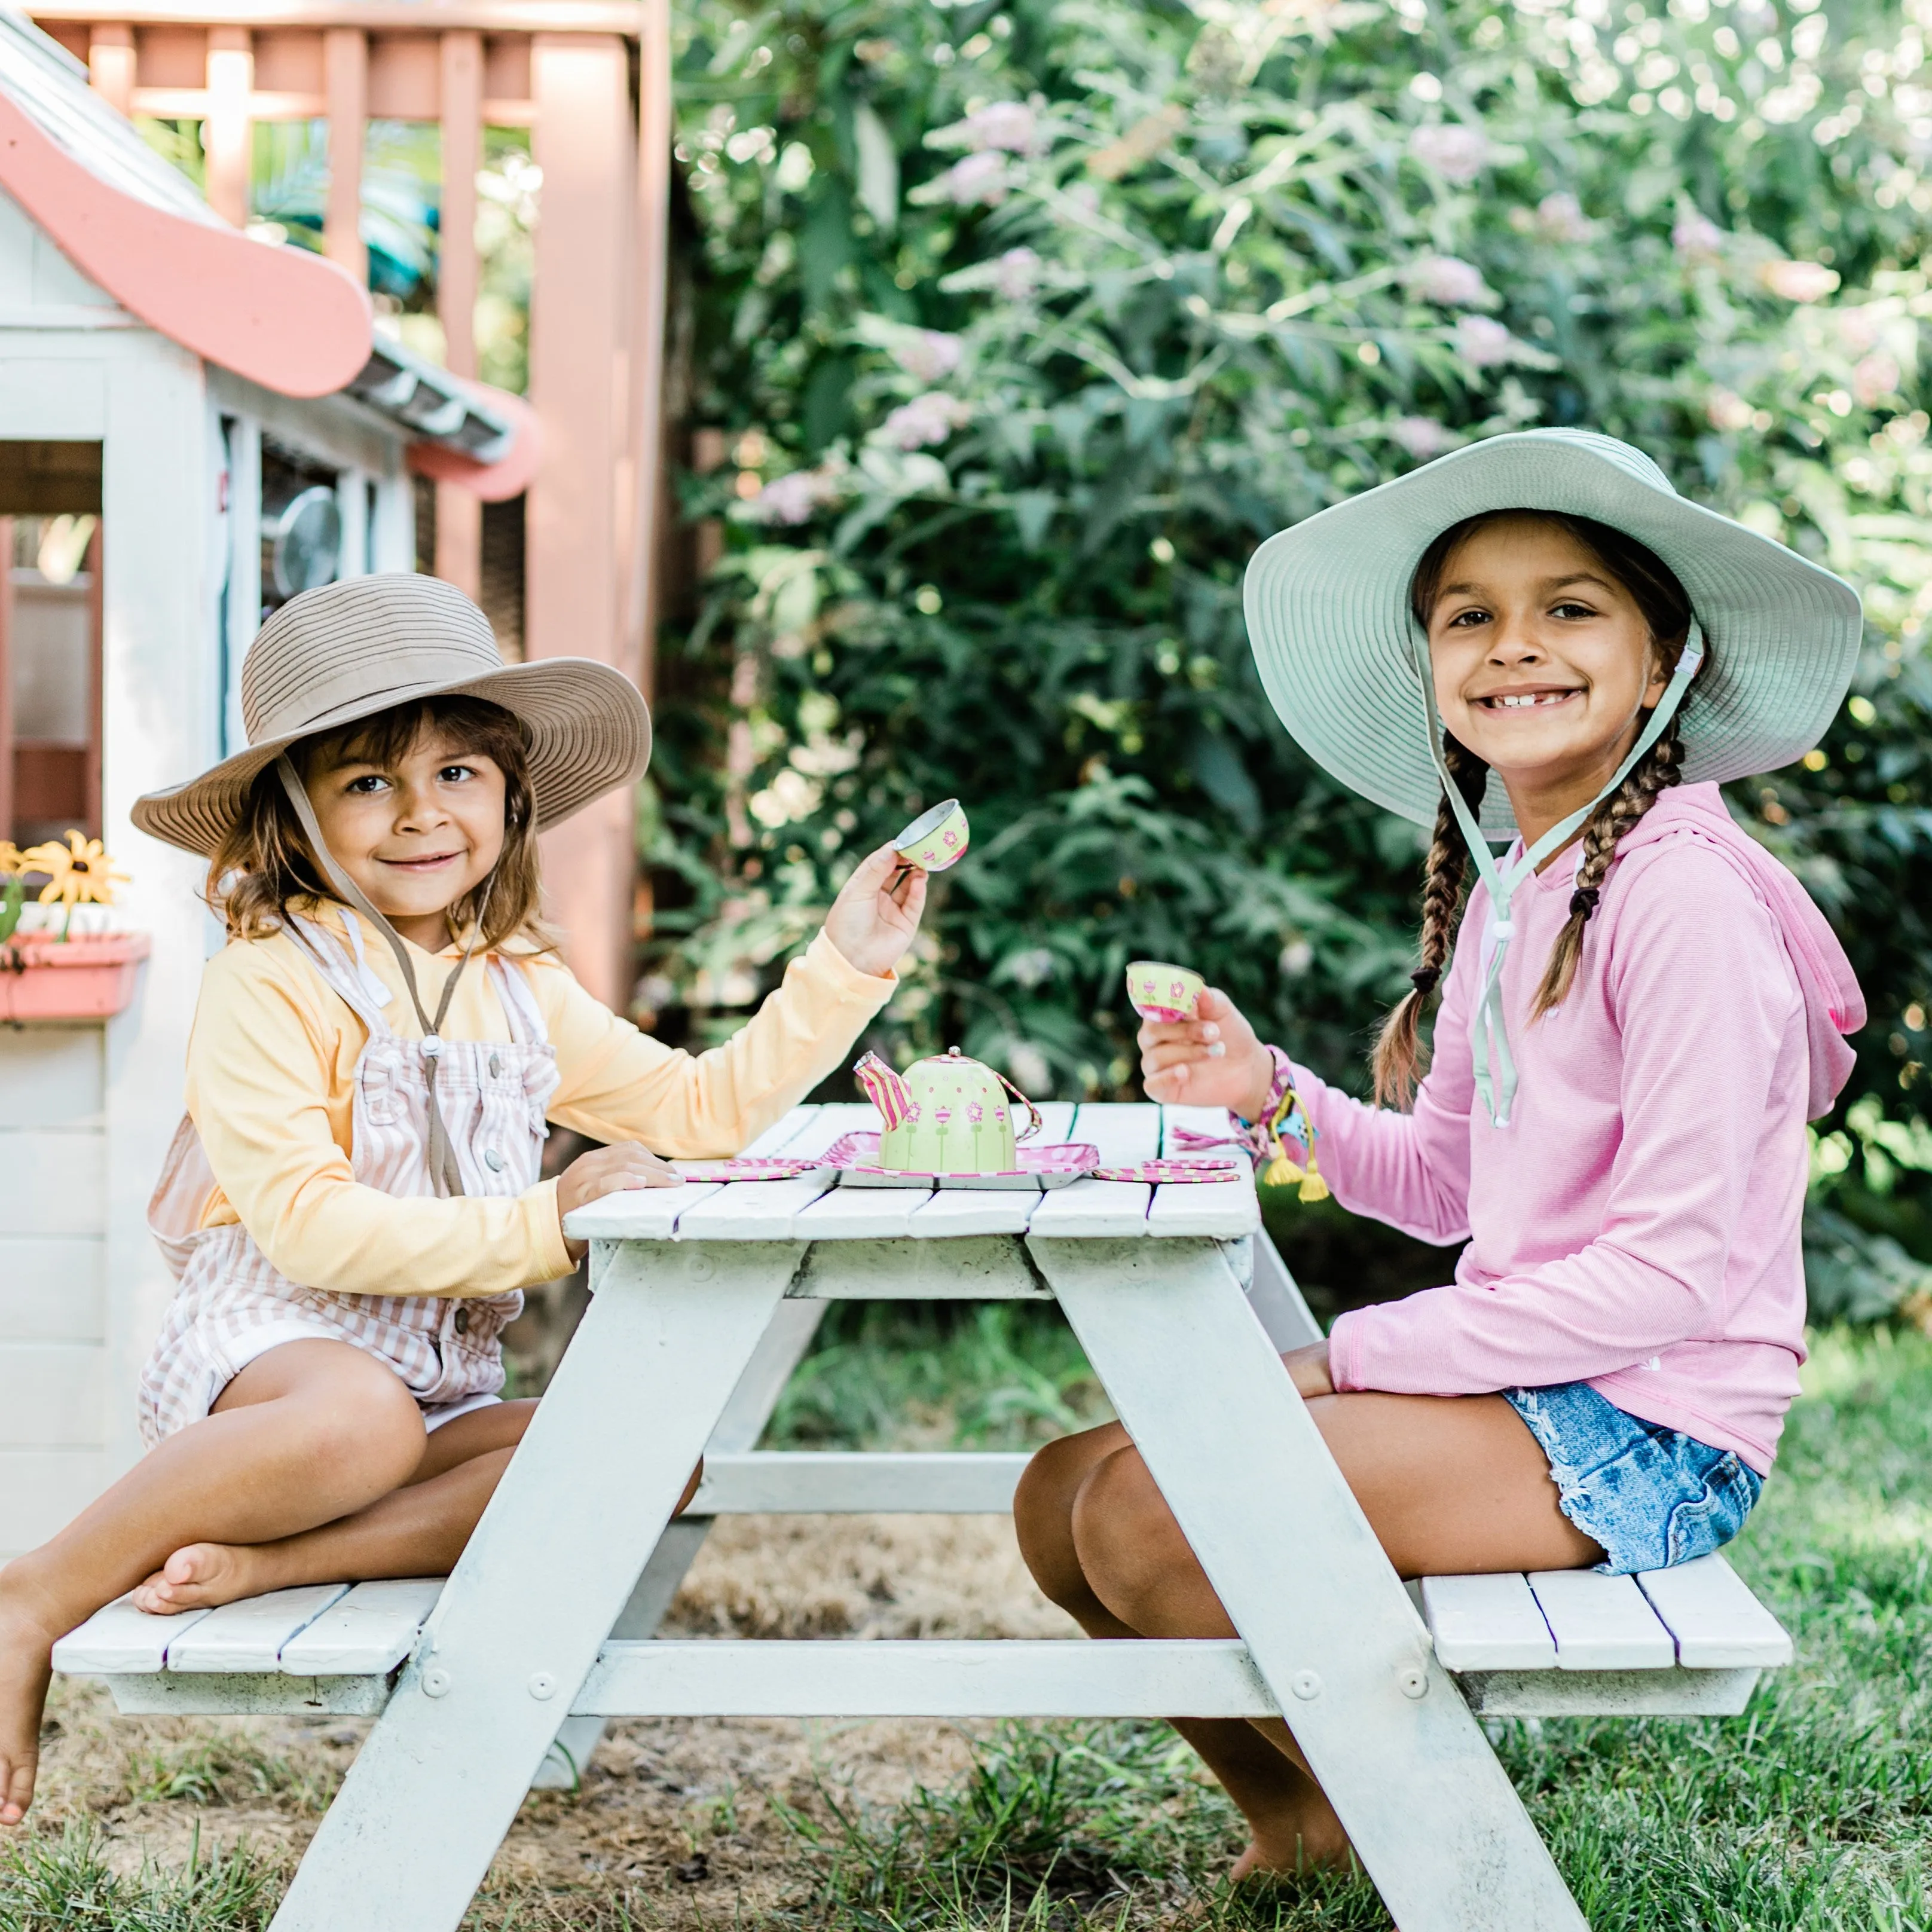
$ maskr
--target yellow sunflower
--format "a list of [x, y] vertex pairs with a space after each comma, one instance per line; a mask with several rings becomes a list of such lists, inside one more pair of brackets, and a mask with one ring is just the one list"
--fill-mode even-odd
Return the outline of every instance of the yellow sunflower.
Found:
[[9, 839], [0, 838], [0, 875], [18, 876], [25, 868], [22, 856], [20, 850]]
[[98, 839], [89, 839], [76, 830], [66, 833], [64, 844], [55, 840], [34, 846], [17, 854], [21, 871], [50, 874], [49, 883], [38, 893], [38, 902], [44, 904], [63, 904], [68, 910], [63, 934], [70, 924], [74, 908], [82, 904], [112, 904], [118, 887], [129, 882], [130, 875], [120, 868]]

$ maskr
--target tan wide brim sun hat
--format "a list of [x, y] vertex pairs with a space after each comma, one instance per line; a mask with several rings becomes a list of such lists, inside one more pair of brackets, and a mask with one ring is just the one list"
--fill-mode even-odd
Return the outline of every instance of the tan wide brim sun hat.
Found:
[[455, 587], [427, 575], [382, 574], [340, 581], [304, 592], [276, 610], [251, 643], [242, 670], [242, 708], [249, 746], [185, 784], [139, 798], [131, 814], [140, 830], [201, 856], [212, 856], [241, 814], [255, 779], [285, 749], [302, 738], [340, 729], [392, 707], [434, 697], [463, 695], [486, 700], [514, 714], [526, 728], [528, 767], [538, 826], [554, 826], [605, 792], [641, 777], [649, 763], [652, 729], [645, 700], [621, 671], [595, 660], [558, 658], [505, 665], [483, 611]]
[[[1418, 669], [1426, 647], [1409, 610], [1410, 582], [1424, 553], [1443, 530], [1481, 512], [1514, 508], [1568, 512], [1600, 522], [1644, 543], [1677, 574], [1706, 635], [1711, 659], [1685, 701], [1681, 728], [1685, 781], [1729, 780], [1780, 768], [1801, 757], [1822, 737], [1844, 698], [1862, 639], [1862, 608], [1852, 586], [1781, 544], [1678, 495], [1656, 464], [1632, 446], [1593, 431], [1548, 428], [1502, 435], [1474, 443], [1310, 518], [1266, 541], [1250, 563], [1244, 586], [1247, 630], [1264, 688], [1289, 734], [1320, 766], [1374, 802], [1422, 825], [1433, 823], [1442, 788], [1430, 747], [1430, 716]], [[1516, 829], [1503, 786], [1491, 782], [1484, 799], [1484, 830], [1506, 838]]]

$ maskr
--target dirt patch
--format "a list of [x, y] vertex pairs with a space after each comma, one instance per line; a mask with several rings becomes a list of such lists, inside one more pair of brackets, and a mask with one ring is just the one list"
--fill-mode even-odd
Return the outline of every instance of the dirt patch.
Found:
[[[536, 1793], [526, 1800], [492, 1868], [474, 1923], [489, 1925], [508, 1910], [519, 1925], [591, 1924], [576, 1908], [599, 1902], [668, 1922], [706, 1922], [774, 1909], [804, 1885], [810, 1858], [795, 1820], [834, 1829], [836, 1813], [890, 1809], [920, 1787], [944, 1788], [968, 1768], [970, 1727], [936, 1720], [629, 1720], [612, 1724], [574, 1793]], [[1033, 1587], [1006, 1517], [789, 1517], [725, 1519], [713, 1533], [675, 1601], [666, 1634], [710, 1637], [1070, 1637], [1075, 1627]], [[292, 1868], [370, 1726], [345, 1718], [118, 1718], [103, 1686], [58, 1679], [50, 1709], [36, 1830], [86, 1820], [100, 1829], [115, 1869], [132, 1873], [146, 1862], [170, 1865], [244, 1844], [275, 1864]]]

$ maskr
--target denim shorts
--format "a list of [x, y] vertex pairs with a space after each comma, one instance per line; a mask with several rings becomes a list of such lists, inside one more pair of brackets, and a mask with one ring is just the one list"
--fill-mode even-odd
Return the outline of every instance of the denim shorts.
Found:
[[1737, 1534], [1762, 1490], [1763, 1480], [1735, 1454], [1627, 1414], [1585, 1382], [1502, 1390], [1547, 1456], [1564, 1514], [1604, 1549], [1609, 1561], [1595, 1567], [1604, 1574], [1629, 1574], [1687, 1562], [1719, 1549]]

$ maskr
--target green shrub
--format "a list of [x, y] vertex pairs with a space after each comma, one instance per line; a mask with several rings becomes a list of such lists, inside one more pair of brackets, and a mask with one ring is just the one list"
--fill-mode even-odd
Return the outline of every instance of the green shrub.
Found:
[[[665, 637], [658, 795], [644, 827], [660, 890], [648, 1004], [688, 1006], [700, 1039], [729, 1029], [814, 922], [844, 869], [925, 803], [957, 794], [973, 814], [974, 854], [938, 884], [926, 939], [878, 1042], [899, 1057], [957, 1042], [1031, 1088], [1066, 1095], [1132, 1090], [1131, 1022], [1118, 982], [1127, 958], [1178, 956], [1200, 967], [1324, 1075], [1359, 1086], [1366, 1033], [1409, 966], [1420, 834], [1340, 790], [1297, 750], [1260, 692], [1240, 619], [1241, 569], [1267, 533], [1463, 440], [1532, 424], [1586, 424], [1639, 442], [1691, 494], [1829, 563], [1865, 593], [1871, 632], [1854, 694], [1815, 763], [1732, 788], [1733, 809], [1802, 874], [1845, 932], [1874, 1012], [1846, 1102], [1871, 1130], [1916, 1120], [1928, 1052], [1930, 551], [1922, 526], [1932, 458], [1917, 370], [1932, 112], [1916, 6], [1537, 0], [1281, 7], [1026, 0], [952, 7], [686, 0], [676, 26], [693, 420], [723, 428], [730, 462], [684, 485], [690, 514], [722, 519], [725, 543], [695, 616]], [[1923, 1174], [1841, 1110], [1821, 1151], [1821, 1186], [1835, 1211], [1932, 1262]]]

